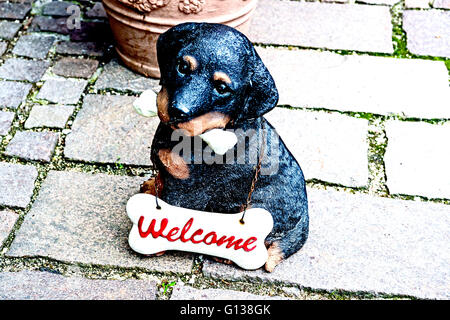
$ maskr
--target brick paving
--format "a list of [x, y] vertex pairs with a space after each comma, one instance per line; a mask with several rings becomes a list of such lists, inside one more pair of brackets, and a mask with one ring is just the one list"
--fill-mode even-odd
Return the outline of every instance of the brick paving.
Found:
[[[301, 165], [307, 179], [310, 210], [310, 236], [304, 248], [283, 262], [270, 274], [261, 270], [247, 271], [214, 262], [205, 256], [187, 253], [171, 252], [159, 257], [145, 257], [133, 252], [127, 242], [130, 222], [125, 213], [126, 201], [152, 173], [149, 149], [159, 119], [141, 117], [133, 110], [132, 103], [147, 88], [159, 92], [159, 80], [144, 77], [124, 67], [114, 52], [107, 20], [100, 2], [82, 2], [82, 21], [80, 30], [68, 30], [66, 9], [73, 2], [34, 2], [28, 1], [0, 3], [0, 299], [280, 299], [308, 299], [394, 297], [437, 299], [450, 299], [449, 251], [450, 219], [450, 154], [447, 146], [450, 139], [449, 71], [450, 65], [450, 4], [449, 0], [415, 1], [380, 0], [303, 2], [283, 0], [260, 0], [250, 27], [249, 36], [275, 79], [280, 95], [279, 107], [266, 116]], [[169, 280], [177, 284], [165, 294], [161, 288]]]
[[44, 15], [57, 16], [70, 16], [70, 13], [67, 12], [67, 8], [68, 8], [73, 4], [69, 2], [59, 1], [53, 1], [55, 2], [50, 2], [43, 5], [42, 8], [42, 14]]
[[[348, 186], [358, 187], [367, 185], [368, 175], [368, 162], [367, 155], [368, 143], [367, 139], [368, 123], [367, 119], [359, 119], [339, 114], [331, 114], [324, 112], [310, 112], [281, 108], [277, 108], [265, 116], [276, 129], [278, 133], [300, 164], [305, 174], [306, 179], [317, 179]], [[290, 125], [295, 122], [295, 126]], [[298, 128], [302, 128], [299, 132]]]
[[116, 280], [107, 280], [89, 279], [77, 277], [66, 277], [48, 272], [30, 271], [22, 271], [20, 272], [0, 272], [0, 299], [3, 300], [154, 300], [156, 297], [156, 283], [152, 281], [126, 280], [122, 281]]
[[290, 283], [312, 288], [329, 290], [342, 289], [350, 291], [383, 292], [415, 296], [423, 298], [449, 298], [448, 282], [449, 276], [448, 264], [450, 253], [446, 248], [450, 234], [450, 218], [448, 205], [382, 198], [365, 195], [353, 195], [340, 192], [308, 189], [310, 213], [310, 234], [304, 248], [283, 262], [270, 274], [263, 271], [243, 271], [234, 267], [207, 261], [202, 268], [205, 275], [220, 279], [236, 280], [249, 278], [267, 281]]
[[146, 78], [126, 68], [117, 61], [119, 60], [114, 60], [105, 65], [102, 73], [97, 80], [93, 88], [98, 90], [107, 89], [112, 89], [120, 91], [131, 91], [137, 93], [141, 92], [148, 89], [153, 89], [158, 92], [159, 90], [159, 81], [150, 78]]
[[450, 1], [448, 0], [435, 0], [433, 3], [433, 7], [435, 8], [442, 9], [446, 9], [450, 10]]
[[0, 80], [0, 109], [6, 107], [16, 109], [24, 102], [28, 94], [32, 87], [30, 84], [20, 82], [6, 81]]
[[220, 289], [198, 289], [187, 286], [182, 285], [178, 285], [174, 288], [170, 299], [173, 300], [248, 300], [283, 300], [287, 298], [275, 296], [265, 296], [252, 294], [250, 293], [237, 291]]
[[28, 118], [25, 123], [24, 126], [25, 129], [37, 128], [42, 127], [63, 129], [66, 125], [69, 119], [74, 111], [74, 106], [54, 105], [37, 105], [39, 104], [33, 106]]
[[87, 80], [80, 80], [69, 78], [51, 78], [46, 80], [44, 84], [40, 90], [36, 98], [46, 100], [50, 102], [64, 104], [77, 104], [87, 84]]
[[437, 56], [450, 58], [450, 36], [448, 31], [450, 28], [450, 11], [430, 10], [424, 11], [408, 10], [404, 12], [404, 28], [407, 34], [408, 40], [408, 49], [412, 54]]
[[58, 60], [52, 70], [55, 74], [66, 77], [71, 77], [82, 78], [89, 79], [97, 69], [99, 62], [95, 60], [87, 59], [63, 58]]
[[[18, 257], [23, 256], [44, 256], [63, 261], [91, 264], [114, 265], [122, 267], [139, 267], [154, 271], [168, 271], [186, 273], [191, 271], [193, 258], [191, 254], [167, 254], [157, 258], [143, 258], [131, 250], [128, 245], [128, 236], [131, 226], [131, 222], [125, 214], [125, 206], [127, 201], [133, 194], [137, 193], [143, 178], [139, 177], [112, 176], [104, 174], [93, 175], [68, 171], [64, 172], [50, 171], [30, 212], [26, 217], [11, 246], [6, 255]], [[66, 203], [64, 207], [59, 204]]]
[[4, 39], [9, 40], [13, 39], [21, 27], [22, 25], [19, 23], [11, 21], [0, 21], [0, 38]]
[[450, 171], [447, 167], [450, 162], [450, 154], [445, 146], [450, 140], [450, 123], [440, 124], [435, 125], [427, 123], [388, 121], [385, 125], [386, 134], [389, 142], [387, 148], [385, 156], [385, 161], [387, 181], [387, 185], [391, 193], [406, 194], [414, 195], [419, 194], [431, 198], [450, 198]]
[[8, 237], [13, 228], [15, 223], [17, 220], [18, 216], [15, 212], [8, 210], [0, 210], [0, 218], [2, 222], [1, 221], [0, 228], [0, 244], [2, 244], [4, 240]]
[[6, 112], [0, 111], [0, 136], [3, 136], [7, 134], [8, 133], [12, 123], [15, 116], [14, 112]]
[[354, 50], [363, 51], [393, 53], [391, 18], [388, 7], [384, 6], [373, 7], [364, 5], [348, 6], [337, 4], [329, 4], [281, 0], [260, 0], [261, 4], [257, 9], [250, 30], [250, 39], [258, 43], [285, 45], [295, 45], [305, 47]]
[[332, 110], [372, 113], [382, 115], [395, 114], [419, 118], [450, 118], [450, 109], [447, 104], [450, 99], [450, 92], [448, 86], [448, 71], [444, 62], [439, 61], [400, 59], [393, 59], [389, 57], [378, 57], [362, 55], [340, 55], [335, 53], [306, 50], [289, 50], [285, 48], [260, 48], [258, 52], [272, 74], [279, 88], [280, 98], [279, 104], [296, 107], [321, 108]]
[[59, 133], [49, 132], [18, 131], [8, 145], [4, 153], [9, 156], [15, 156], [27, 160], [39, 160], [45, 162], [50, 162], [54, 150], [58, 141]]
[[42, 16], [35, 16], [32, 21], [30, 31], [54, 32], [55, 33], [68, 35], [70, 32], [67, 26], [67, 18], [57, 18]]
[[34, 186], [35, 181], [38, 175], [37, 169], [31, 165], [24, 165], [1, 162], [0, 165], [0, 190], [3, 190], [0, 194], [0, 206], [6, 206], [24, 208], [28, 205], [33, 194]]
[[58, 41], [56, 45], [55, 51], [60, 54], [75, 55], [103, 56], [104, 52], [103, 44], [95, 42], [78, 42], [62, 41]]
[[[82, 160], [90, 162], [105, 163], [118, 163], [146, 166], [151, 165], [149, 152], [153, 135], [159, 123], [158, 118], [144, 118], [136, 113], [132, 105], [135, 98], [117, 95], [89, 95], [84, 98], [83, 105], [72, 126], [72, 131], [66, 138], [65, 156], [70, 159]], [[87, 145], [86, 141], [91, 141]]]
[[2, 41], [0, 41], [0, 56], [4, 54], [6, 52], [7, 48], [7, 43]]
[[22, 19], [30, 12], [31, 8], [31, 4], [25, 3], [17, 3], [1, 2], [0, 5], [0, 18], [9, 19]]
[[24, 35], [20, 37], [16, 45], [13, 50], [13, 54], [26, 57], [40, 59], [45, 59], [47, 55], [55, 40], [56, 37], [37, 34], [31, 34], [29, 35]]
[[9, 58], [0, 68], [0, 78], [11, 80], [15, 80], [32, 82], [36, 82], [40, 80], [49, 66], [51, 64], [47, 61], [41, 61], [27, 60], [20, 58]]

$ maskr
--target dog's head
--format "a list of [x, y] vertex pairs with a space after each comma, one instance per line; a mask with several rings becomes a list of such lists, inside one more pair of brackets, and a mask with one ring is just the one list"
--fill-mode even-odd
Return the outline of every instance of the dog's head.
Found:
[[162, 87], [157, 100], [159, 116], [162, 122], [169, 124], [174, 129], [178, 128], [186, 130], [187, 134], [193, 136], [215, 128], [225, 128], [230, 121], [236, 122], [259, 117], [276, 106], [278, 99], [278, 93], [272, 77], [249, 40], [239, 31], [221, 24], [197, 23], [185, 23], [176, 26], [161, 34], [157, 42], [157, 53], [161, 74], [161, 83]]

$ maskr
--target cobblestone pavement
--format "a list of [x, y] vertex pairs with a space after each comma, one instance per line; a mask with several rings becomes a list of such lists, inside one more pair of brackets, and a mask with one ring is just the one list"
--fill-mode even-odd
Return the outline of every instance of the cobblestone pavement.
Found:
[[153, 172], [148, 150], [159, 119], [141, 117], [133, 111], [132, 102], [145, 89], [159, 90], [158, 80], [141, 77], [122, 66], [114, 51], [107, 21], [101, 3], [88, 0], [78, 1], [83, 17], [80, 30], [67, 29], [67, 8], [75, 2], [0, 0], [0, 299], [293, 299], [450, 298], [450, 98], [449, 81], [450, 59], [450, 0], [378, 0], [305, 2], [281, 0], [260, 0], [249, 35], [274, 77], [280, 92], [280, 105], [267, 115], [302, 166], [308, 183], [311, 229], [309, 240], [302, 250], [285, 261], [271, 274], [261, 271], [244, 271], [234, 266], [219, 264], [202, 255], [172, 252], [156, 258], [143, 257], [131, 251], [127, 243], [130, 222], [125, 214], [126, 201]]

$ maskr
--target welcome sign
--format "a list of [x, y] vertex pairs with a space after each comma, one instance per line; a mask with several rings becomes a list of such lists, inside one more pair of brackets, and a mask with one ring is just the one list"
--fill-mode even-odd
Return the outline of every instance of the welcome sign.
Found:
[[245, 223], [239, 223], [243, 213], [227, 214], [206, 212], [171, 206], [158, 198], [159, 209], [156, 208], [156, 200], [153, 195], [145, 194], [137, 194], [129, 199], [126, 207], [127, 213], [133, 224], [129, 237], [129, 244], [134, 251], [143, 254], [153, 254], [168, 250], [174, 250], [200, 253], [231, 260], [242, 268], [252, 270], [263, 266], [267, 260], [268, 254], [264, 242], [265, 238], [273, 228], [273, 220], [271, 214], [266, 210], [259, 208], [252, 208], [247, 210], [245, 216]]

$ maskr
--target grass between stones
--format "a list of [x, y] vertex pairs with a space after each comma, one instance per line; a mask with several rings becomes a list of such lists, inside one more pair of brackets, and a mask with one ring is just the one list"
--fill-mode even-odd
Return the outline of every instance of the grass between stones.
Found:
[[407, 34], [403, 28], [403, 13], [405, 9], [405, 0], [401, 0], [391, 7], [390, 11], [391, 11], [393, 29], [392, 32], [392, 38], [394, 47], [394, 51], [393, 56], [397, 58], [414, 59], [420, 59], [427, 60], [440, 61], [444, 62], [446, 66], [449, 73], [449, 81], [450, 79], [450, 60], [449, 58], [429, 56], [424, 56], [412, 54], [407, 48]]
[[[363, 55], [398, 58], [403, 59], [418, 59], [438, 61], [444, 62], [449, 72], [449, 82], [450, 80], [450, 58], [416, 55], [411, 53], [407, 48], [407, 35], [403, 28], [403, 12], [405, 9], [405, 0], [399, 1], [390, 8], [392, 28], [392, 39], [394, 50], [393, 54], [384, 53], [361, 51], [355, 50], [333, 49], [303, 46], [293, 45], [286, 45], [262, 43], [253, 43], [256, 45], [264, 48], [269, 47], [274, 47], [287, 48], [290, 50], [302, 49], [300, 50], [312, 50], [322, 52], [322, 51], [331, 52], [342, 55]], [[372, 5], [377, 6], [374, 4], [369, 4], [356, 1], [357, 4], [368, 5]], [[311, 2], [317, 2], [316, 0], [312, 0]]]
[[393, 27], [392, 32], [392, 38], [394, 47], [394, 51], [393, 55], [398, 58], [410, 58], [413, 56], [409, 52], [407, 48], [407, 37], [406, 33], [403, 29], [403, 11], [405, 8], [405, 4], [403, 0], [393, 5], [390, 10], [392, 19], [391, 21]]
[[369, 194], [388, 197], [389, 193], [386, 184], [386, 176], [384, 158], [387, 145], [387, 137], [384, 128], [384, 119], [381, 117], [373, 117], [369, 119], [369, 126], [367, 138], [369, 146], [368, 153], [368, 168], [369, 172], [368, 191]]

